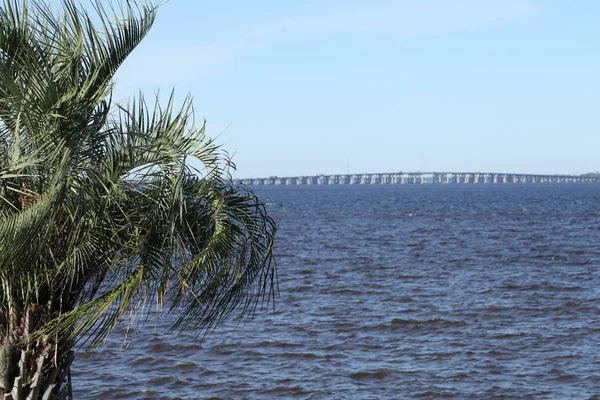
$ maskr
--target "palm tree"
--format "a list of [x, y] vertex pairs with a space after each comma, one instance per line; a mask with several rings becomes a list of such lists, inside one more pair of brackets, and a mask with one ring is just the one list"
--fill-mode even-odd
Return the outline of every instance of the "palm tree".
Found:
[[[125, 105], [112, 104], [113, 74], [150, 30], [156, 14], [155, 5], [129, 2], [105, 8], [106, 1], [96, 0], [90, 15], [73, 0], [64, 0], [58, 12], [42, 1], [1, 0], [0, 19], [0, 387], [5, 399], [67, 398], [70, 387], [66, 382], [76, 346], [97, 347], [117, 324], [131, 315], [154, 315], [157, 308], [170, 313], [173, 328], [205, 332], [227, 317], [249, 315], [258, 305], [268, 303], [275, 290], [276, 274], [271, 252], [276, 225], [267, 214], [265, 206], [249, 189], [233, 185], [228, 172], [233, 165], [219, 146], [205, 136], [204, 123], [195, 124], [191, 99], [176, 109], [174, 99], [145, 101], [142, 95]], [[199, 167], [193, 168], [188, 161], [192, 158]]]

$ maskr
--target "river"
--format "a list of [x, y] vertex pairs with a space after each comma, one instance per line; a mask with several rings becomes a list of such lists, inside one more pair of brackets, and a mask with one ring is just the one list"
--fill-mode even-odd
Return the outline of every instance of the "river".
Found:
[[229, 321], [204, 338], [187, 332], [167, 336], [160, 321], [127, 331], [119, 327], [95, 355], [80, 353], [73, 366], [74, 395], [78, 399], [243, 399], [388, 399], [397, 398], [434, 399], [587, 399], [600, 393], [600, 184], [585, 184], [285, 186], [256, 188], [260, 195], [274, 203], [270, 210], [279, 222], [276, 250], [280, 292], [273, 309], [260, 311], [250, 322]]

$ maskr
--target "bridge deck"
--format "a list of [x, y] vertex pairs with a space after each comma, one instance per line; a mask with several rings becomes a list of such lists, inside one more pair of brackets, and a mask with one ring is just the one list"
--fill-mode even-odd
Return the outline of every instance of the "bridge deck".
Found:
[[352, 184], [421, 184], [425, 183], [442, 184], [483, 183], [553, 183], [576, 182], [600, 182], [600, 176], [564, 175], [552, 175], [530, 174], [472, 172], [471, 172], [395, 172], [391, 173], [369, 173], [302, 176], [257, 178], [239, 179], [235, 180], [236, 183], [248, 185], [329, 185]]

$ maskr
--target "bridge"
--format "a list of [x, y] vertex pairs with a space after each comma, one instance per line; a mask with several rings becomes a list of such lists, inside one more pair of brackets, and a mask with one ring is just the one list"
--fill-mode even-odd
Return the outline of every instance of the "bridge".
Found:
[[396, 172], [392, 173], [371, 173], [301, 176], [283, 177], [272, 176], [267, 178], [236, 179], [234, 183], [248, 185], [334, 185], [397, 184], [422, 184], [426, 183], [437, 184], [482, 184], [519, 183], [557, 183], [580, 182], [600, 182], [600, 176], [574, 175], [547, 175], [504, 173], [457, 172]]

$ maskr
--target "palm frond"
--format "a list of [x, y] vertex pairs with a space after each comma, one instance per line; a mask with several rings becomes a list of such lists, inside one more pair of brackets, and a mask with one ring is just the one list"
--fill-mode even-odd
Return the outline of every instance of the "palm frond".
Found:
[[[155, 18], [156, 6], [131, 1], [106, 5], [106, 1], [94, 0], [92, 15], [73, 0], [63, 0], [61, 13], [54, 12], [45, 2], [4, 0], [0, 12], [0, 286], [0, 319], [15, 308], [28, 309], [32, 304], [47, 311], [47, 319], [38, 319], [34, 337], [53, 335], [97, 347], [120, 319], [133, 312], [143, 316], [154, 312], [149, 305], [153, 303], [175, 315], [171, 328], [206, 331], [234, 313], [251, 314], [259, 304], [268, 303], [276, 291], [276, 273], [272, 254], [276, 226], [260, 199], [250, 190], [233, 186], [228, 170], [235, 167], [224, 150], [206, 135], [206, 121], [196, 121], [191, 97], [178, 106], [173, 91], [164, 102], [159, 96], [148, 102], [141, 93], [127, 104], [112, 105], [113, 76], [121, 64], [147, 34]], [[191, 168], [189, 160], [198, 162], [201, 168]]]

